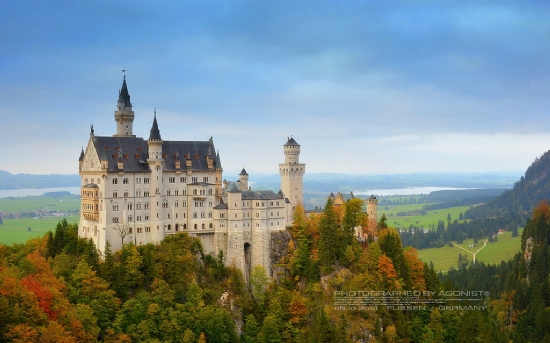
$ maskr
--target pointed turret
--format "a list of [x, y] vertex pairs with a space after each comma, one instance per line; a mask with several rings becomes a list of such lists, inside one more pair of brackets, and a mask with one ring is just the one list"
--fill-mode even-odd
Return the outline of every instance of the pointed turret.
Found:
[[119, 91], [119, 96], [118, 103], [122, 103], [127, 108], [131, 108], [132, 106], [131, 102], [130, 101], [130, 97], [127, 86], [125, 77], [124, 77], [122, 86], [120, 90]]
[[160, 134], [160, 130], [159, 130], [157, 121], [156, 116], [156, 111], [155, 109], [154, 119], [151, 130], [150, 131], [150, 135], [149, 140], [151, 141], [153, 140], [162, 141]]
[[81, 152], [81, 153], [79, 157], [79, 161], [83, 161], [84, 157], [84, 153], [83, 146]]
[[119, 91], [119, 96], [117, 104], [117, 109], [114, 114], [115, 120], [117, 124], [117, 133], [113, 136], [120, 137], [136, 137], [133, 134], [133, 129], [134, 113], [132, 110], [132, 105], [130, 101], [130, 97], [127, 86], [125, 77], [124, 75], [122, 87]]

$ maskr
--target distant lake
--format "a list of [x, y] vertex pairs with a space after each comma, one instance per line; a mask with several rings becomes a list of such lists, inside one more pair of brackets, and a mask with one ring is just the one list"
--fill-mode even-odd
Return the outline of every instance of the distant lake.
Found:
[[52, 188], [32, 189], [28, 189], [6, 190], [0, 190], [0, 198], [15, 197], [38, 196], [43, 195], [48, 192], [56, 192], [67, 191], [71, 193], [71, 194], [80, 195], [80, 187], [61, 187], [59, 188]]
[[[442, 187], [410, 187], [412, 188], [390, 189], [376, 189], [364, 191], [354, 191], [354, 195], [363, 195], [367, 196], [374, 195], [382, 196], [395, 195], [405, 195], [424, 194], [428, 194], [434, 191], [445, 190], [459, 190], [474, 189], [472, 188], [464, 188]], [[58, 188], [29, 189], [7, 190], [0, 190], [0, 198], [15, 197], [38, 196], [44, 195], [44, 193], [66, 191], [70, 192], [71, 194], [80, 195], [80, 187], [62, 187]]]
[[396, 195], [407, 195], [424, 194], [428, 194], [435, 191], [448, 190], [459, 190], [476, 189], [474, 188], [464, 188], [442, 187], [410, 187], [412, 188], [392, 189], [378, 189], [363, 191], [354, 191], [354, 195], [364, 195], [368, 196], [373, 195], [383, 196]]

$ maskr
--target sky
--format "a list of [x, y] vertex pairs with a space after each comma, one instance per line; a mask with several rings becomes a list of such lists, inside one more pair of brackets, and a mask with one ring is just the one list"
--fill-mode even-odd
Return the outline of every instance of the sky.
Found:
[[207, 1], [14, 1], [0, 0], [0, 169], [15, 174], [77, 174], [80, 150], [88, 144], [91, 123], [98, 136], [115, 135], [114, 113], [124, 69], [135, 116], [134, 134], [148, 139], [155, 109], [163, 140], [207, 140], [212, 136], [227, 178], [244, 168], [251, 174], [278, 174], [278, 164], [284, 162], [283, 147], [290, 135], [301, 145], [300, 163], [306, 163], [306, 173], [391, 174], [426, 172], [435, 173], [522, 172], [550, 147], [550, 1], [414, 1], [306, 1], [217, 0]]

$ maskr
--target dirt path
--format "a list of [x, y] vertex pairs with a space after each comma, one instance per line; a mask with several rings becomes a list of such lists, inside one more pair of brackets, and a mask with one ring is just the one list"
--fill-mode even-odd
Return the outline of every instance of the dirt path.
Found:
[[476, 259], [476, 254], [484, 248], [486, 247], [488, 240], [485, 240], [484, 245], [478, 249], [475, 253], [470, 251], [469, 250], [458, 245], [454, 243], [451, 243], [455, 246], [459, 248], [464, 250], [473, 255], [473, 262], [475, 265]]

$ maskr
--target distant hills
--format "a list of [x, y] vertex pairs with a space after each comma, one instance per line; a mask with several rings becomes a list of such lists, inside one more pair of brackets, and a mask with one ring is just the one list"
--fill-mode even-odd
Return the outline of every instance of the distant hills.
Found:
[[[309, 174], [304, 175], [304, 186], [305, 192], [318, 193], [316, 192], [327, 193], [333, 192], [366, 191], [372, 189], [394, 189], [412, 187], [445, 187], [468, 188], [510, 188], [518, 179], [521, 173], [423, 173], [379, 175], [353, 175], [333, 173], [321, 173]], [[70, 175], [53, 174], [47, 175], [21, 174], [13, 174], [0, 170], [0, 190], [49, 188], [56, 187], [78, 187], [81, 181], [79, 175], [74, 174]], [[250, 179], [253, 189], [267, 189], [280, 190], [280, 177], [277, 173], [269, 175], [251, 175]]]
[[531, 211], [542, 200], [550, 200], [550, 151], [548, 151], [541, 156], [537, 158], [526, 171], [524, 175], [514, 185], [512, 189], [505, 192], [485, 205], [476, 207], [466, 213], [466, 218], [476, 218], [499, 217], [513, 218], [519, 216], [525, 219], [530, 216]]
[[[304, 193], [325, 193], [336, 192], [365, 191], [375, 189], [395, 189], [415, 187], [443, 187], [466, 188], [500, 188], [507, 189], [511, 188], [521, 175], [521, 172], [515, 173], [422, 173], [400, 174], [376, 175], [354, 175], [331, 173], [304, 174]], [[278, 174], [258, 176], [251, 175], [250, 180], [254, 189], [269, 189], [278, 190], [280, 183], [280, 178]]]
[[79, 175], [65, 175], [57, 174], [43, 175], [21, 174], [12, 174], [8, 172], [0, 170], [0, 190], [27, 189], [53, 188], [56, 187], [78, 187], [80, 184], [80, 179]]

